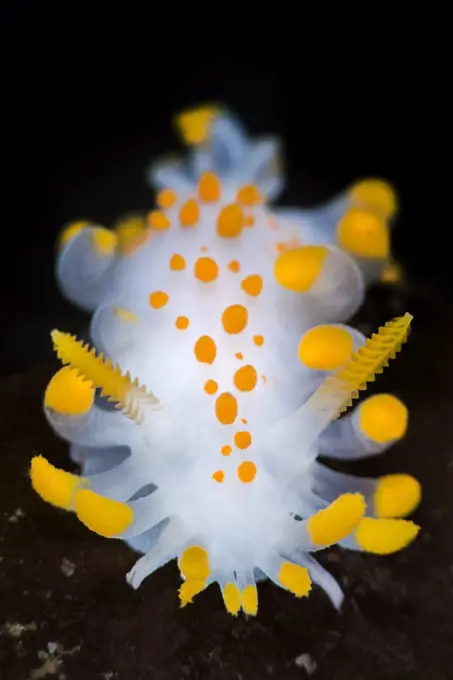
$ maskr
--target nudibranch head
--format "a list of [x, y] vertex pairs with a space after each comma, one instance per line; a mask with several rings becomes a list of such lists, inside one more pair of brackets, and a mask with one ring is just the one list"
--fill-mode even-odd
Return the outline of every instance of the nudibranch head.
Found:
[[[343, 476], [317, 461], [318, 453], [345, 460], [379, 453], [405, 436], [408, 409], [394, 395], [376, 395], [363, 401], [342, 419], [337, 418], [398, 352], [407, 337], [412, 317], [408, 314], [387, 323], [368, 339], [344, 323], [362, 303], [366, 283], [388, 262], [388, 222], [397, 207], [385, 185], [370, 182], [359, 185], [332, 208], [296, 223], [268, 207], [281, 183], [274, 141], [251, 143], [234, 120], [211, 106], [180, 119], [180, 128], [193, 150], [188, 170], [161, 164], [152, 171], [159, 188], [156, 208], [146, 216], [129, 216], [111, 230], [95, 225], [70, 225], [62, 239], [56, 274], [66, 296], [94, 314], [91, 325], [93, 348], [68, 334], [53, 330], [51, 340], [64, 367], [52, 378], [45, 395], [45, 414], [58, 434], [71, 442], [71, 457], [82, 465], [82, 476], [56, 469], [40, 455], [31, 461], [32, 487], [49, 503], [74, 513], [88, 528], [102, 536], [122, 539], [143, 554], [126, 578], [134, 588], [164, 563], [176, 558], [183, 580], [179, 595], [182, 607], [213, 582], [219, 583], [228, 613], [258, 613], [257, 581], [265, 576], [300, 598], [308, 595], [314, 583], [322, 586], [337, 607], [342, 603], [342, 589], [310, 554], [333, 544], [379, 554], [398, 551], [415, 538], [419, 527], [405, 518], [420, 502], [420, 484], [408, 474], [389, 475], [379, 480]], [[113, 411], [94, 401], [95, 389], [118, 407]]]

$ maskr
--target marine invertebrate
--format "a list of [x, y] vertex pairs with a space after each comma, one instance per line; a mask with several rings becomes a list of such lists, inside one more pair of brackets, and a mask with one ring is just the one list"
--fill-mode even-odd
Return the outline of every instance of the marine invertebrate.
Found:
[[[380, 479], [360, 479], [335, 472], [317, 461], [319, 452], [342, 460], [381, 453], [405, 434], [408, 410], [396, 396], [372, 395], [342, 419], [338, 417], [405, 343], [412, 317], [408, 314], [387, 323], [368, 339], [344, 322], [360, 307], [367, 283], [380, 276], [389, 262], [389, 229], [397, 206], [393, 190], [379, 179], [361, 182], [325, 208], [309, 211], [270, 210], [269, 203], [282, 187], [276, 140], [250, 142], [237, 120], [209, 107], [182, 117], [179, 121], [187, 142], [194, 145], [188, 163], [159, 162], [148, 173], [159, 190], [156, 208], [144, 219], [130, 217], [111, 230], [77, 223], [63, 233], [56, 274], [65, 296], [94, 313], [90, 329], [94, 349], [66, 333], [53, 331], [52, 340], [64, 367], [51, 379], [45, 395], [45, 414], [58, 435], [71, 442], [71, 457], [83, 467], [81, 476], [58, 470], [40, 455], [32, 460], [31, 477], [35, 490], [49, 503], [73, 512], [89, 528], [103, 536], [123, 539], [143, 555], [126, 578], [133, 587], [169, 560], [177, 558], [183, 581], [179, 594], [183, 606], [214, 581], [219, 583], [228, 612], [256, 614], [258, 605], [256, 582], [264, 575], [301, 598], [309, 593], [312, 581], [322, 586], [337, 607], [344, 597], [337, 583], [309, 554], [333, 544], [384, 555], [403, 548], [417, 535], [418, 527], [406, 518], [420, 500], [420, 484], [408, 475], [390, 475]], [[118, 408], [110, 411], [94, 401], [96, 388]]]

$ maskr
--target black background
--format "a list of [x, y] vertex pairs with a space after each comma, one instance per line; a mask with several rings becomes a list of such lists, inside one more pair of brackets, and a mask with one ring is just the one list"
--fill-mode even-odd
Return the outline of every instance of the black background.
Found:
[[[435, 5], [407, 6], [384, 5], [221, 4], [44, 2], [17, 0], [0, 8], [1, 211], [0, 262], [0, 374], [10, 374], [0, 382], [0, 434], [2, 470], [0, 477], [0, 609], [5, 621], [37, 624], [17, 639], [0, 623], [0, 677], [9, 680], [31, 678], [51, 640], [65, 646], [60, 669], [68, 679], [175, 680], [300, 680], [308, 675], [293, 660], [308, 651], [319, 665], [313, 677], [320, 680], [450, 680], [453, 666], [453, 606], [452, 405], [453, 363], [450, 358], [453, 333], [451, 245], [451, 195], [448, 48], [451, 41], [441, 33], [451, 25]], [[108, 226], [122, 214], [152, 208], [153, 194], [144, 182], [143, 169], [153, 157], [181, 149], [170, 120], [179, 109], [213, 100], [229, 105], [241, 117], [252, 134], [277, 133], [285, 142], [287, 188], [280, 203], [301, 206], [323, 202], [356, 178], [379, 175], [393, 182], [401, 197], [401, 212], [394, 233], [394, 251], [408, 272], [408, 286], [371, 292], [358, 319], [366, 331], [407, 310], [414, 314], [413, 333], [400, 357], [378, 382], [377, 390], [396, 389], [410, 409], [411, 423], [406, 439], [386, 454], [353, 471], [370, 476], [405, 471], [423, 482], [423, 501], [414, 518], [422, 527], [419, 539], [406, 550], [386, 558], [332, 549], [320, 558], [346, 591], [345, 609], [338, 615], [318, 589], [305, 603], [268, 583], [260, 586], [260, 612], [256, 620], [226, 616], [214, 587], [182, 611], [175, 596], [180, 583], [175, 563], [159, 571], [134, 594], [123, 579], [137, 557], [122, 542], [104, 541], [64, 513], [50, 507], [31, 491], [28, 475], [30, 457], [40, 452], [59, 467], [68, 468], [67, 444], [56, 438], [42, 415], [42, 397], [50, 376], [58, 366], [48, 335], [53, 327], [79, 334], [85, 330], [89, 318], [61, 299], [54, 282], [55, 239], [63, 224], [86, 216]], [[76, 565], [74, 575], [67, 578], [60, 566], [63, 558]]]

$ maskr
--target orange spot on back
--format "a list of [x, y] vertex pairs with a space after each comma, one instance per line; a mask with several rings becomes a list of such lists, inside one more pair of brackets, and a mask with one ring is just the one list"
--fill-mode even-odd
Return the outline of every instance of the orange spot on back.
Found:
[[221, 449], [221, 454], [225, 456], [229, 456], [230, 455], [232, 451], [232, 447], [229, 445], [223, 445]]
[[156, 200], [158, 206], [163, 209], [169, 209], [175, 204], [177, 200], [177, 196], [176, 192], [171, 189], [164, 189], [159, 191], [157, 195]]
[[245, 461], [239, 465], [237, 469], [237, 473], [240, 481], [244, 483], [248, 483], [252, 482], [256, 475], [257, 470], [256, 466], [253, 462], [249, 461]]
[[247, 424], [247, 420], [244, 418], [242, 418], [241, 421], [243, 424]]
[[209, 249], [205, 246], [202, 246], [200, 250], [202, 251], [200, 252], [207, 252], [208, 250]]
[[182, 256], [178, 254], [174, 254], [170, 260], [170, 269], [174, 270], [175, 271], [184, 270], [186, 266], [186, 264], [185, 260]]
[[252, 215], [246, 215], [244, 218], [244, 226], [249, 228], [254, 226], [255, 222], [255, 217]]
[[221, 483], [224, 481], [225, 474], [224, 473], [222, 470], [218, 470], [214, 473], [213, 473], [212, 477], [216, 482]]
[[195, 342], [194, 352], [196, 357], [199, 362], [212, 364], [214, 362], [216, 355], [216, 347], [215, 343], [211, 337], [207, 336], [202, 336]]
[[237, 195], [237, 201], [242, 204], [246, 206], [254, 206], [262, 201], [262, 196], [260, 190], [253, 184], [243, 186], [238, 192]]
[[252, 337], [254, 342], [257, 346], [262, 346], [264, 343], [264, 337], [261, 335], [256, 335]]
[[225, 309], [222, 315], [222, 323], [225, 331], [230, 334], [236, 334], [241, 332], [246, 327], [248, 320], [248, 311], [243, 305], [233, 305], [226, 308]]
[[201, 174], [198, 184], [198, 197], [204, 202], [214, 202], [220, 200], [221, 190], [221, 184], [217, 175], [210, 171], [208, 171]]
[[206, 393], [211, 395], [215, 393], [217, 391], [218, 387], [218, 386], [217, 382], [211, 379], [210, 379], [204, 384], [204, 389]]
[[234, 396], [229, 393], [223, 393], [216, 398], [215, 411], [217, 419], [224, 425], [231, 425], [236, 420], [238, 409], [237, 401]]
[[235, 357], [240, 360], [244, 359], [243, 358], [243, 354], [239, 352], [235, 354]]
[[249, 391], [253, 390], [257, 383], [257, 373], [254, 367], [250, 365], [246, 365], [237, 370], [234, 376], [234, 383], [237, 388], [241, 391]]
[[258, 296], [262, 290], [263, 286], [263, 281], [260, 275], [253, 274], [255, 275], [250, 275], [245, 278], [241, 283], [241, 287], [248, 295], [253, 296]]
[[237, 260], [233, 260], [228, 264], [228, 268], [234, 273], [238, 273], [240, 269], [240, 264]]
[[163, 213], [159, 211], [151, 211], [148, 216], [149, 226], [154, 229], [159, 230], [164, 230], [168, 229], [171, 225], [169, 218]]
[[243, 450], [248, 448], [252, 442], [252, 438], [250, 433], [246, 431], [240, 431], [235, 434], [234, 438], [235, 446], [238, 448]]
[[195, 277], [204, 283], [208, 283], [213, 281], [217, 278], [219, 270], [217, 263], [213, 259], [206, 257], [201, 257], [196, 261], [194, 269]]
[[158, 309], [164, 307], [167, 303], [169, 298], [168, 294], [162, 291], [156, 291], [151, 293], [149, 299], [150, 304], [153, 308]]
[[198, 223], [200, 215], [199, 211], [199, 207], [197, 203], [194, 199], [188, 199], [182, 206], [179, 213], [179, 218], [181, 226], [186, 227], [190, 227], [194, 226]]
[[242, 230], [244, 221], [242, 209], [238, 204], [231, 204], [222, 208], [217, 219], [217, 232], [219, 236], [226, 238], [232, 238], [240, 235]]
[[186, 330], [189, 325], [189, 320], [187, 317], [183, 316], [178, 316], [175, 322], [175, 326], [180, 330]]

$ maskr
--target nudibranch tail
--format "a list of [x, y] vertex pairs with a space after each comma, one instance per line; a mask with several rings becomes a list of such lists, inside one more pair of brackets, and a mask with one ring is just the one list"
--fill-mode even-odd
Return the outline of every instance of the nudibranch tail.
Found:
[[83, 341], [79, 341], [71, 335], [54, 329], [51, 334], [56, 353], [63, 364], [67, 364], [74, 369], [83, 377], [91, 381], [95, 387], [101, 388], [101, 396], [105, 396], [111, 401], [117, 402], [119, 408], [132, 420], [139, 422], [144, 414], [143, 409], [145, 405], [155, 406], [159, 403], [157, 398], [143, 386], [141, 386], [138, 379], [132, 380], [128, 373], [123, 374], [119, 366], [114, 366], [109, 358], [105, 359], [101, 354], [97, 356], [95, 348], [90, 349]]

